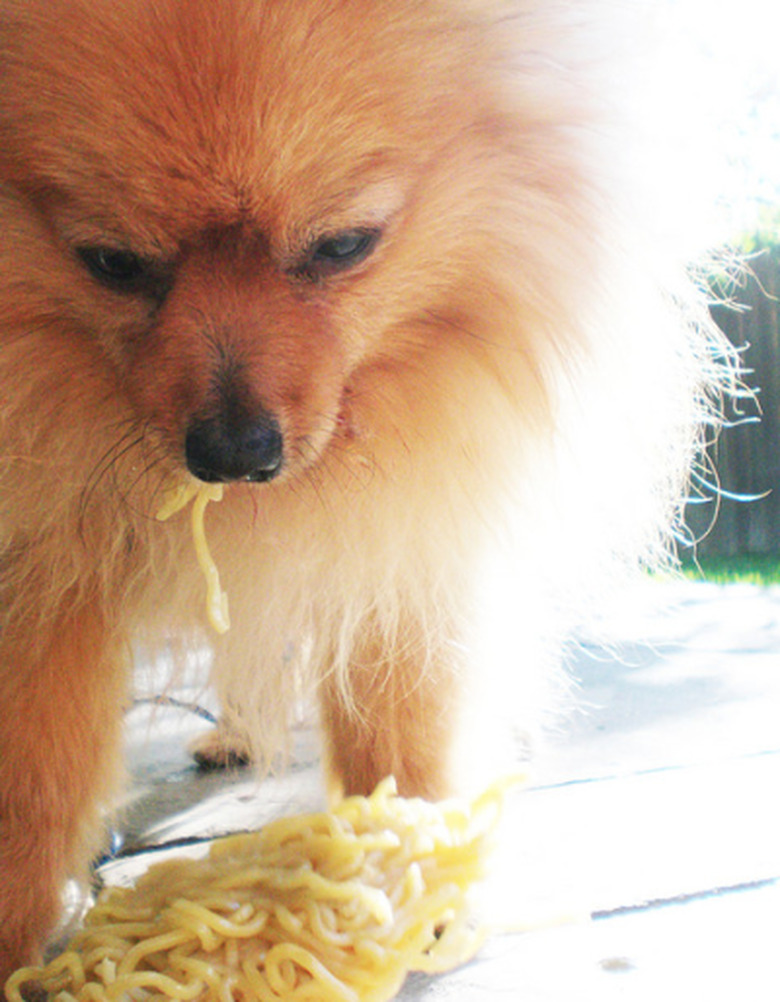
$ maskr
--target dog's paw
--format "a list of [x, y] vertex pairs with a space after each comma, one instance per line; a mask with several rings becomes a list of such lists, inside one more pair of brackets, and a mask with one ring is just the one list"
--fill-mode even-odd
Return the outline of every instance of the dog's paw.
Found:
[[197, 736], [188, 744], [188, 749], [200, 769], [207, 770], [240, 767], [250, 763], [252, 757], [250, 748], [245, 738], [223, 720], [220, 720], [214, 728]]

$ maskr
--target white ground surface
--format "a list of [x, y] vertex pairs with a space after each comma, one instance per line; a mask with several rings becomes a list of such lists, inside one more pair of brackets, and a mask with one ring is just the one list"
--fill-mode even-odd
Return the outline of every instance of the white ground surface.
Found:
[[[446, 977], [411, 977], [400, 998], [409, 1002], [489, 1002], [502, 999], [535, 1002], [656, 1002], [780, 1001], [780, 589], [653, 583], [626, 597], [607, 624], [615, 642], [609, 654], [584, 640], [571, 662], [580, 683], [578, 710], [566, 716], [538, 754], [531, 785], [510, 802], [490, 913], [501, 928], [474, 962]], [[134, 781], [121, 826], [126, 852], [146, 845], [252, 827], [280, 814], [323, 806], [314, 734], [304, 728], [297, 736], [297, 762], [287, 775], [257, 784], [248, 769], [231, 774], [199, 774], [185, 752], [185, 741], [205, 725], [189, 712], [140, 706], [129, 715], [129, 749]], [[103, 867], [106, 880], [122, 880], [159, 854], [142, 854]]]

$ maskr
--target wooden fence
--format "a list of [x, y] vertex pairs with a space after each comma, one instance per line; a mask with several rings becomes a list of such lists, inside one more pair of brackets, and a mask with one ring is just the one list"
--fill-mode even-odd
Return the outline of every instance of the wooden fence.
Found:
[[688, 505], [685, 518], [692, 534], [698, 540], [697, 553], [701, 556], [727, 557], [747, 554], [780, 555], [780, 247], [773, 247], [750, 260], [750, 274], [732, 298], [742, 307], [738, 310], [720, 306], [713, 307], [714, 317], [733, 345], [741, 350], [745, 369], [745, 383], [757, 390], [757, 402], [744, 401], [729, 413], [730, 422], [707, 454], [715, 471], [720, 494], [702, 486], [703, 502]]

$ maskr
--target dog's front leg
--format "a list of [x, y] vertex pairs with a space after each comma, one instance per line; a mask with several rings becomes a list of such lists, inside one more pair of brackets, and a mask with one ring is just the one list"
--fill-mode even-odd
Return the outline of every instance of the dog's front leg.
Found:
[[368, 630], [354, 651], [345, 686], [332, 676], [322, 685], [321, 710], [326, 742], [326, 765], [332, 795], [369, 794], [379, 781], [390, 775], [395, 776], [401, 795], [440, 799], [453, 791], [450, 770], [459, 694], [458, 674], [449, 645], [443, 645], [441, 650], [431, 649], [431, 640], [416, 623], [405, 623], [396, 643], [390, 647], [379, 631]]
[[62, 885], [69, 875], [78, 873], [87, 860], [99, 827], [99, 805], [110, 792], [119, 770], [120, 726], [126, 679], [116, 642], [108, 642], [109, 628], [96, 603], [68, 595], [45, 621], [36, 608], [27, 617], [11, 612], [0, 637], [0, 992], [5, 979], [14, 969], [35, 959], [58, 917]]

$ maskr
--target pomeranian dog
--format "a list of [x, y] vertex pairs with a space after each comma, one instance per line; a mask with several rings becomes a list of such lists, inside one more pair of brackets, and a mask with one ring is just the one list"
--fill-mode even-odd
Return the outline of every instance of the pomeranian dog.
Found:
[[[121, 722], [129, 691], [131, 642], [152, 650], [176, 635], [213, 646], [214, 677], [233, 728], [244, 726], [260, 763], [272, 761], [302, 690], [319, 701], [331, 792], [366, 792], [392, 772], [403, 794], [440, 797], [458, 781], [457, 736], [473, 678], [496, 677], [501, 702], [534, 703], [563, 619], [578, 614], [602, 580], [664, 553], [712, 383], [710, 338], [692, 297], [656, 249], [624, 143], [623, 80], [605, 71], [624, 42], [600, 31], [597, 4], [512, 0], [0, 0], [0, 707], [0, 977], [36, 956], [56, 920], [63, 881], [87, 861], [121, 772]], [[206, 510], [207, 539], [230, 601], [231, 629], [211, 631], [187, 512], [156, 518], [171, 487], [224, 484], [224, 497]]]

